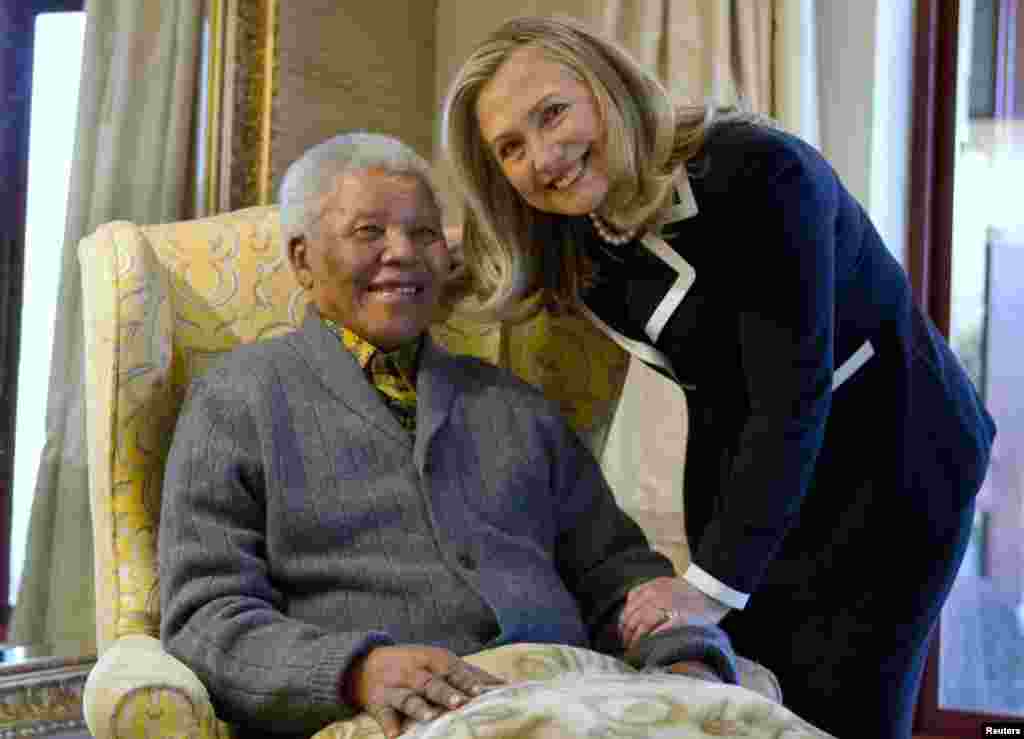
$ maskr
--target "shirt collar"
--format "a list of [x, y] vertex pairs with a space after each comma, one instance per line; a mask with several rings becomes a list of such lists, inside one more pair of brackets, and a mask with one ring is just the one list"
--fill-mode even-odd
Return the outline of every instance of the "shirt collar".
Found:
[[673, 206], [660, 216], [654, 225], [659, 228], [696, 216], [699, 211], [689, 178], [685, 171], [681, 171], [676, 177], [675, 187], [676, 195]]
[[328, 318], [321, 317], [325, 324], [338, 338], [346, 349], [350, 351], [361, 368], [365, 370], [374, 356], [378, 352], [393, 361], [402, 373], [414, 378], [418, 362], [419, 350], [422, 343], [422, 336], [395, 349], [390, 352], [383, 351], [347, 328]]

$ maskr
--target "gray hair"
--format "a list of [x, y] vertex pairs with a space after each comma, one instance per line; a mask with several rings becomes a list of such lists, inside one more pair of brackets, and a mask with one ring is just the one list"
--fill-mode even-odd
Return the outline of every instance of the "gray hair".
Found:
[[424, 183], [439, 211], [441, 204], [427, 161], [402, 141], [389, 136], [365, 132], [354, 132], [335, 136], [309, 149], [286, 169], [279, 188], [279, 203], [283, 248], [287, 253], [287, 246], [292, 239], [311, 234], [320, 216], [321, 199], [339, 176], [378, 167], [395, 174], [405, 174], [417, 177]]

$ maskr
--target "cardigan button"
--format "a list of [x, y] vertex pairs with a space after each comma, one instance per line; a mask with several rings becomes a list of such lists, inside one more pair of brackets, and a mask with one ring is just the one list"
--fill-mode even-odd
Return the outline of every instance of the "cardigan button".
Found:
[[470, 553], [464, 551], [457, 554], [457, 560], [462, 567], [468, 570], [476, 570], [477, 566], [477, 562]]

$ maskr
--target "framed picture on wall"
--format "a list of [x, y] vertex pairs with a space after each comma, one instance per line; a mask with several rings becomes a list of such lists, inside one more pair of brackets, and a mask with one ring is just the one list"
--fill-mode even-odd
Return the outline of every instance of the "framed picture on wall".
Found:
[[278, 0], [208, 0], [201, 109], [204, 119], [198, 142], [196, 215], [210, 215], [249, 206], [267, 204], [272, 201], [271, 145], [275, 97], [279, 85]]

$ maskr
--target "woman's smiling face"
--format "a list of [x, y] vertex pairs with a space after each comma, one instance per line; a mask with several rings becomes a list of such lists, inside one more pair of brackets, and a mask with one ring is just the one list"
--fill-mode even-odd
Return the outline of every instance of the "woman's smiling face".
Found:
[[481, 91], [476, 103], [476, 115], [482, 138], [512, 186], [530, 206], [544, 212], [567, 215], [581, 215], [596, 210], [606, 197], [609, 187], [606, 152], [606, 132], [596, 99], [588, 85], [563, 66], [545, 57], [539, 49], [524, 46], [511, 54]]

